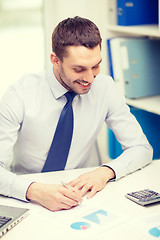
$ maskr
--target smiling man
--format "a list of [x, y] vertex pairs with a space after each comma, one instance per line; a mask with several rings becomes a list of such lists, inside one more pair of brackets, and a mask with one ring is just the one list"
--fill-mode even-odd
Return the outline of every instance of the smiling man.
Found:
[[[87, 197], [91, 199], [98, 191], [102, 190], [109, 180], [116, 180], [149, 164], [152, 159], [152, 149], [142, 131], [140, 126], [125, 103], [125, 98], [119, 92], [114, 82], [111, 77], [100, 74], [101, 53], [101, 38], [100, 33], [97, 27], [94, 23], [87, 19], [76, 17], [66, 19], [59, 23], [52, 34], [52, 51], [51, 56], [52, 68], [36, 75], [27, 75], [8, 89], [1, 102], [0, 107], [0, 194], [26, 201], [35, 201], [47, 208], [53, 211], [64, 209], [69, 209], [82, 201], [82, 197], [89, 191]], [[88, 159], [91, 149], [94, 144], [104, 122], [113, 130], [124, 151], [118, 158], [105, 164], [99, 167], [94, 158], [92, 164]], [[57, 184], [45, 184], [26, 180], [18, 174], [33, 173], [70, 169], [86, 167], [98, 166], [95, 170], [82, 175], [70, 182], [67, 187]], [[66, 140], [65, 123], [68, 127], [73, 120], [70, 145]], [[69, 149], [66, 156], [66, 161], [64, 167], [60, 167], [65, 150], [62, 150], [65, 145], [69, 145]], [[67, 111], [71, 114], [70, 121], [68, 122], [59, 123]], [[6, 167], [12, 151], [13, 153], [13, 160], [9, 171]], [[55, 147], [54, 143], [57, 135], [59, 136], [61, 143], [59, 148]], [[72, 96], [72, 100], [68, 99], [68, 95]], [[58, 130], [62, 131], [60, 135], [57, 134]]]
[[100, 45], [96, 45], [93, 49], [87, 48], [83, 46], [71, 46], [67, 48], [67, 58], [65, 57], [62, 63], [54, 52], [51, 55], [51, 60], [54, 66], [54, 73], [59, 82], [67, 89], [75, 92], [78, 94], [83, 94], [88, 92], [93, 82], [95, 77], [99, 74], [100, 70], [101, 57], [100, 52]]

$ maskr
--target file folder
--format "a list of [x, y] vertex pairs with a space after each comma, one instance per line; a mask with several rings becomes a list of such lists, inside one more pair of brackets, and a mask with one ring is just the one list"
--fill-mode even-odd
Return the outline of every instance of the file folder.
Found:
[[117, 21], [118, 25], [125, 26], [135, 25], [152, 24], [158, 24], [158, 0], [133, 0], [129, 1], [125, 0], [117, 0]]
[[117, 0], [108, 0], [108, 21], [110, 25], [117, 25]]
[[113, 64], [113, 59], [111, 49], [111, 42], [112, 38], [108, 39], [107, 38], [106, 44], [107, 42], [107, 55], [108, 59], [109, 71], [110, 76], [114, 79], [113, 66], [112, 68]]
[[111, 38], [107, 40], [108, 58], [109, 66], [110, 76], [114, 79], [122, 94], [125, 95], [124, 78], [123, 70], [121, 62], [122, 57], [121, 54], [121, 48], [120, 44], [123, 40], [124, 42], [126, 38], [120, 37], [116, 38]]
[[159, 65], [160, 61], [160, 41], [155, 39], [150, 39], [146, 37], [140, 38], [122, 37], [114, 38], [107, 39], [108, 57], [110, 75], [112, 76], [120, 90], [126, 97], [132, 99], [136, 98], [152, 96], [160, 94], [160, 69]]
[[160, 94], [160, 42], [159, 40], [144, 38], [140, 39], [127, 39], [120, 42], [121, 54], [121, 58], [122, 59], [118, 60], [122, 62], [125, 90], [125, 96], [128, 98], [135, 98], [151, 96]]
[[[155, 115], [157, 114], [152, 113], [142, 110], [132, 107], [131, 108], [131, 113], [134, 115], [141, 126], [143, 131], [152, 147], [153, 147], [153, 159], [160, 159], [160, 115]], [[108, 147], [109, 157], [112, 159], [114, 159], [118, 157], [123, 151], [120, 144], [117, 140], [112, 130], [110, 129], [108, 129]]]

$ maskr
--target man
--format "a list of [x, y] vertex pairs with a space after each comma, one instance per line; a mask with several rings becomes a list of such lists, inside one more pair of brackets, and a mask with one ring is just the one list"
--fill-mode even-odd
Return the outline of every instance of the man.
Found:
[[[35, 75], [29, 75], [24, 77], [18, 82], [9, 88], [1, 102], [0, 109], [0, 160], [1, 164], [0, 171], [0, 194], [28, 201], [35, 201], [47, 208], [53, 211], [70, 208], [77, 205], [82, 199], [83, 195], [89, 191], [88, 198], [92, 197], [105, 186], [110, 179], [118, 179], [149, 164], [152, 158], [152, 149], [134, 117], [130, 112], [124, 98], [119, 92], [113, 80], [108, 76], [100, 75], [101, 51], [101, 37], [98, 29], [94, 23], [89, 20], [78, 17], [73, 18], [69, 18], [59, 23], [55, 29], [52, 36], [52, 46], [51, 61], [54, 67], [45, 72]], [[71, 169], [89, 166], [87, 163], [87, 158], [91, 149], [104, 122], [113, 130], [124, 151], [118, 158], [88, 173], [82, 175], [69, 183], [69, 189], [61, 185], [51, 184], [45, 184], [26, 180], [17, 175], [24, 173], [42, 172], [45, 164], [59, 117], [63, 108], [67, 101], [64, 95], [68, 91], [76, 94], [73, 100], [72, 104], [74, 119], [74, 126], [72, 140], [66, 164], [64, 169]], [[5, 168], [6, 163], [8, 160], [12, 151], [14, 153], [10, 171]]]

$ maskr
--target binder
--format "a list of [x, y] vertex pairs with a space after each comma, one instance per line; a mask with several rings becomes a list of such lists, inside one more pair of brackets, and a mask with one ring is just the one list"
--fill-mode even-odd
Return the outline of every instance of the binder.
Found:
[[124, 81], [124, 77], [123, 72], [121, 61], [121, 52], [120, 43], [126, 39], [127, 38], [119, 37], [117, 38], [111, 38], [107, 40], [108, 55], [109, 59], [109, 66], [110, 74], [115, 81], [120, 90], [123, 95], [125, 95]]
[[110, 25], [117, 25], [117, 0], [108, 0], [108, 21]]
[[108, 128], [107, 131], [108, 136], [107, 134], [107, 136], [108, 140], [107, 138], [108, 146], [108, 154], [110, 159], [114, 159], [118, 157], [123, 152], [120, 144], [117, 140], [112, 130]]
[[158, 24], [158, 0], [133, 0], [129, 1], [125, 0], [117, 0], [117, 24], [123, 26], [137, 25], [150, 24]]
[[122, 62], [125, 90], [125, 96], [128, 98], [135, 98], [151, 96], [160, 94], [160, 64], [159, 66], [160, 60], [160, 41], [158, 40], [145, 38], [139, 39], [140, 38], [134, 39], [130, 38], [120, 42], [121, 53], [121, 57], [120, 61]]
[[113, 59], [111, 49], [111, 42], [112, 38], [109, 39], [108, 38], [106, 42], [107, 44], [107, 54], [108, 58], [109, 72], [110, 76], [114, 79], [113, 67], [112, 68], [113, 64], [112, 61], [113, 63]]
[[[153, 159], [159, 159], [160, 157], [160, 123], [159, 125], [160, 119], [160, 115], [157, 115], [153, 113], [147, 112], [148, 111], [138, 109], [134, 107], [130, 107], [131, 113], [134, 115], [141, 126], [143, 131], [152, 147], [153, 147]], [[115, 136], [112, 130], [110, 129], [108, 129], [108, 149], [109, 157], [112, 159], [114, 159], [118, 157], [123, 151], [120, 144], [115, 137]]]

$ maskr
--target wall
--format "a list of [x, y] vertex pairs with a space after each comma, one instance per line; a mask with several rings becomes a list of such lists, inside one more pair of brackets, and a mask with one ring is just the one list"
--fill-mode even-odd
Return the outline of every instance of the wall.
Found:
[[103, 40], [102, 45], [102, 55], [103, 61], [101, 67], [101, 71], [106, 74], [106, 44], [105, 46], [106, 31], [105, 24], [107, 11], [105, 11], [106, 7], [106, 0], [100, 0], [102, 1], [96, 0], [44, 0], [44, 20], [46, 43], [46, 51], [47, 53], [46, 56], [47, 57], [46, 62], [48, 67], [50, 65], [50, 61], [51, 43], [51, 35], [56, 25], [62, 20], [69, 17], [79, 16], [83, 17], [88, 18], [94, 22], [99, 28], [100, 29]]

